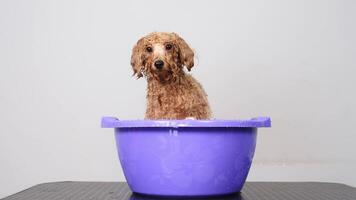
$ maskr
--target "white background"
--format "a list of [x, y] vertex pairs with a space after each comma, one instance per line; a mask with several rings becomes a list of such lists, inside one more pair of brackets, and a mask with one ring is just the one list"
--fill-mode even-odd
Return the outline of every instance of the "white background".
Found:
[[207, 92], [215, 117], [222, 119], [240, 119], [258, 116], [271, 116], [274, 126], [269, 129], [260, 129], [254, 163], [248, 181], [319, 181], [338, 182], [356, 186], [356, 156], [355, 109], [356, 37], [356, 0], [303, 0], [287, 1], [283, 0], [223, 1], [178, 1], [58, 0], [0, 0], [0, 198], [14, 193], [39, 183], [57, 181], [123, 181], [124, 177], [117, 159], [113, 130], [100, 128], [100, 116], [115, 116], [121, 119], [143, 119], [145, 108], [145, 80], [131, 77], [130, 56], [132, 46], [142, 36], [153, 31], [177, 32], [196, 50], [197, 64], [191, 72], [202, 84]]

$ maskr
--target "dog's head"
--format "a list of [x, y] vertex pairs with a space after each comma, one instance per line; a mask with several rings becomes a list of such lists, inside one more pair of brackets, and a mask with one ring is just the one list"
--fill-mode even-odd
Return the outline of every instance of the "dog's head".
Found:
[[145, 75], [146, 76], [154, 78], [161, 82], [167, 82], [173, 79], [183, 73], [183, 68], [184, 66], [190, 71], [194, 64], [194, 53], [185, 41], [175, 33], [154, 32], [140, 39], [134, 47], [132, 51], [131, 61], [131, 65], [133, 69], [135, 75], [139, 78]]

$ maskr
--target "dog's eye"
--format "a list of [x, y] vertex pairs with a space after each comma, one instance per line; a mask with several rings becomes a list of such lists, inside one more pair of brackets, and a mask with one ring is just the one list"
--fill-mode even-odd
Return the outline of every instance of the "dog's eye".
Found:
[[166, 44], [165, 46], [166, 50], [168, 50], [172, 49], [173, 45], [172, 47], [172, 44]]
[[148, 52], [152, 52], [152, 47], [146, 47], [146, 51]]

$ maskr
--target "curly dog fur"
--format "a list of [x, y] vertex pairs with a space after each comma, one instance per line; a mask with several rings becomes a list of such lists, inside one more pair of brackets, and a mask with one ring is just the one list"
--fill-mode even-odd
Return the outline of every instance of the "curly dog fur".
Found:
[[155, 120], [158, 119], [184, 119], [188, 118], [203, 119], [208, 119], [212, 116], [206, 94], [201, 85], [190, 75], [184, 71], [184, 65], [190, 71], [194, 65], [194, 53], [185, 41], [175, 33], [154, 32], [144, 37], [139, 40], [132, 50], [131, 63], [134, 73], [138, 78], [142, 77], [146, 77], [147, 81], [147, 106], [145, 119]]

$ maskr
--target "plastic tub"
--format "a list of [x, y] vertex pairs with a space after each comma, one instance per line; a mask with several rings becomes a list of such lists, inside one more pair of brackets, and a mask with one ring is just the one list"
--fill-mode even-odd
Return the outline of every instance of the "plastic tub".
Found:
[[257, 127], [271, 127], [270, 117], [260, 117], [249, 120], [121, 120], [111, 117], [103, 117], [102, 122], [102, 128], [115, 128], [115, 136], [119, 158], [126, 179], [131, 190], [136, 193], [147, 195], [170, 196], [212, 196], [232, 194], [241, 190], [247, 177], [253, 159], [256, 143]]

